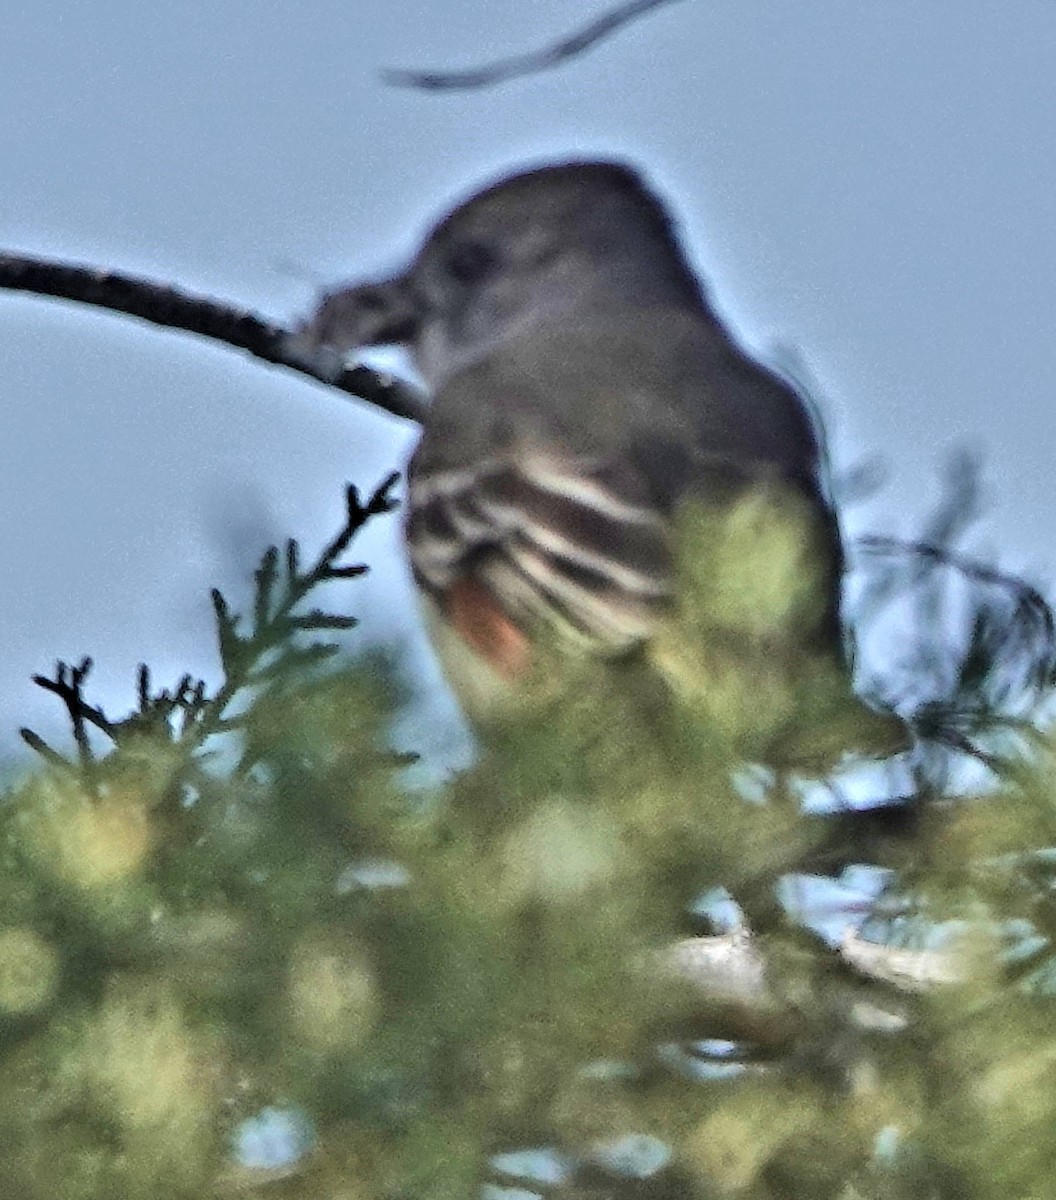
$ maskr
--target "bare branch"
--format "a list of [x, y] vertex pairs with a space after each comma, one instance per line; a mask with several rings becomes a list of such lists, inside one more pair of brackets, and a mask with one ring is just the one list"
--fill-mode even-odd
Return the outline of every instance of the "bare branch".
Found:
[[[91, 745], [88, 729], [89, 724], [112, 738], [114, 727], [101, 709], [87, 703], [84, 698], [83, 685], [92, 668], [92, 658], [86, 657], [77, 665], [59, 661], [53, 678], [35, 674], [32, 679], [37, 685], [59, 696], [66, 707], [70, 718], [77, 747], [81, 775], [93, 796], [98, 796], [97, 760]], [[22, 730], [22, 738], [34, 749], [49, 761], [54, 762], [54, 752], [30, 731]]]
[[540, 50], [512, 56], [480, 67], [465, 70], [422, 71], [410, 69], [387, 69], [382, 72], [383, 81], [390, 85], [432, 91], [465, 90], [496, 85], [514, 78], [554, 68], [582, 54], [632, 21], [675, 0], [628, 0], [567, 37]]
[[16, 254], [0, 253], [0, 288], [65, 299], [135, 316], [157, 325], [197, 334], [245, 351], [264, 362], [284, 366], [362, 400], [394, 416], [413, 421], [420, 421], [424, 406], [417, 392], [407, 384], [361, 365], [352, 366], [315, 360], [297, 352], [297, 332], [284, 329], [242, 309], [202, 296], [189, 295], [167, 285], [95, 267], [50, 261]]
[[969, 579], [998, 587], [1031, 611], [1037, 613], [1038, 619], [1052, 639], [1056, 642], [1056, 622], [1047, 602], [1041, 593], [1023, 579], [974, 560], [932, 540], [913, 540], [880, 535], [865, 535], [855, 540], [853, 545], [873, 554], [898, 556], [912, 553], [921, 559], [950, 567]]
[[66, 757], [53, 749], [38, 735], [33, 731], [23, 726], [19, 731], [21, 737], [25, 743], [53, 767], [70, 776], [77, 778], [77, 770]]

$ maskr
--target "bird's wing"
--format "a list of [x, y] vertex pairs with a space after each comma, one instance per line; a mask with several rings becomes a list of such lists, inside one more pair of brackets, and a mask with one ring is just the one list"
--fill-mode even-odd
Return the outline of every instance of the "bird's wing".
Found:
[[724, 344], [715, 346], [685, 314], [665, 313], [650, 322], [643, 316], [592, 329], [550, 329], [515, 339], [447, 380], [440, 388], [410, 468], [406, 537], [417, 582], [449, 613], [478, 611], [485, 600], [512, 628], [528, 632], [540, 622], [559, 626], [600, 650], [623, 651], [651, 637], [674, 606], [683, 503], [692, 497], [721, 509], [736, 497], [774, 480], [805, 491], [809, 509], [820, 503], [814, 489], [815, 447], [795, 396], [759, 369], [754, 376], [735, 369], [740, 360]]
[[602, 650], [623, 651], [650, 635], [673, 598], [671, 523], [654, 499], [647, 482], [632, 462], [620, 457], [574, 457], [551, 446], [521, 443], [467, 466], [429, 467], [411, 463], [406, 533], [413, 569], [420, 585], [443, 604], [475, 594], [482, 601], [486, 595], [521, 629], [544, 623], [556, 625]]

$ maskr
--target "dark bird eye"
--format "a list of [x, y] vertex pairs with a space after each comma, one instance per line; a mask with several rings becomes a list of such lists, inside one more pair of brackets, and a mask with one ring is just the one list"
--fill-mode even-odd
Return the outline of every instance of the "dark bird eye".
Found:
[[449, 272], [456, 281], [463, 284], [474, 284], [480, 282], [493, 272], [498, 264], [498, 257], [490, 248], [479, 242], [466, 242], [453, 246], [448, 255], [447, 264]]

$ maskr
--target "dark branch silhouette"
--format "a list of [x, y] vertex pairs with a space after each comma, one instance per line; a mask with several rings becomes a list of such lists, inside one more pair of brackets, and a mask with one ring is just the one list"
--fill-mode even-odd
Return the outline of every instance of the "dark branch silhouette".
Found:
[[0, 288], [65, 299], [128, 314], [160, 326], [187, 331], [245, 351], [262, 361], [291, 369], [366, 402], [394, 416], [413, 421], [420, 421], [423, 409], [419, 395], [410, 385], [361, 365], [349, 366], [298, 353], [295, 331], [283, 329], [243, 309], [201, 296], [188, 295], [169, 285], [130, 276], [102, 268], [50, 261], [8, 253], [0, 255]]
[[1020, 578], [952, 551], [949, 547], [922, 540], [912, 540], [880, 535], [866, 535], [857, 539], [854, 544], [869, 553], [894, 556], [904, 560], [914, 555], [922, 561], [950, 567], [967, 579], [1000, 588], [1016, 602], [1017, 609], [1036, 620], [1047, 644], [1056, 647], [1056, 620], [1048, 603], [1038, 589]]
[[[302, 603], [321, 583], [358, 577], [368, 570], [363, 564], [343, 564], [339, 561], [367, 522], [396, 508], [392, 493], [399, 476], [392, 472], [364, 501], [353, 485], [346, 487], [346, 518], [342, 527], [307, 568], [301, 565], [299, 543], [290, 538], [281, 553], [277, 546], [268, 547], [255, 574], [256, 585], [253, 612], [243, 617], [233, 612], [219, 589], [211, 590], [223, 683], [211, 692], [205, 682], [185, 673], [172, 688], [153, 689], [147, 664], [140, 665], [137, 681], [138, 708], [122, 719], [112, 719], [85, 699], [84, 684], [93, 666], [88, 656], [76, 665], [58, 661], [53, 676], [34, 675], [36, 685], [58, 696], [68, 710], [77, 751], [75, 762], [60, 754], [31, 729], [20, 729], [22, 739], [49, 764], [83, 781], [93, 796], [98, 797], [104, 764], [91, 745], [89, 729], [101, 731], [115, 749], [148, 732], [162, 733], [181, 753], [172, 763], [175, 780], [181, 770], [197, 771], [195, 756], [211, 736], [241, 728], [242, 717], [231, 712], [233, 702], [251, 688], [259, 695], [291, 678], [298, 670], [320, 664], [337, 652], [338, 644], [311, 637], [306, 645], [294, 641], [295, 635], [331, 633], [356, 627], [356, 618], [315, 608], [303, 612]], [[238, 770], [243, 773], [253, 765], [252, 748], [243, 750]]]
[[465, 90], [496, 85], [514, 78], [554, 68], [576, 57], [636, 19], [675, 0], [630, 0], [608, 12], [567, 37], [536, 51], [515, 55], [480, 67], [463, 70], [428, 71], [409, 69], [387, 69], [382, 72], [382, 79], [390, 85], [432, 91]]

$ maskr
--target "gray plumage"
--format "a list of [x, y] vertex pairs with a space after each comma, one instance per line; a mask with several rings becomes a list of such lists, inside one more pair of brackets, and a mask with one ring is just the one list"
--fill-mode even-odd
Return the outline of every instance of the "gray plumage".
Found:
[[836, 522], [823, 494], [818, 443], [804, 404], [790, 386], [748, 356], [727, 333], [682, 254], [666, 211], [633, 170], [613, 162], [581, 162], [549, 167], [504, 179], [457, 207], [429, 233], [409, 269], [389, 279], [339, 290], [327, 297], [306, 331], [314, 341], [339, 348], [395, 342], [407, 343], [434, 397], [409, 473], [406, 542], [417, 582], [442, 607], [452, 586], [467, 578], [481, 585], [518, 626], [552, 623], [604, 651], [622, 651], [649, 638], [676, 601], [675, 515], [686, 498], [720, 503], [758, 484], [781, 485], [805, 500], [816, 514], [817, 541], [827, 562], [827, 590], [805, 639], [837, 646], [841, 554]]

